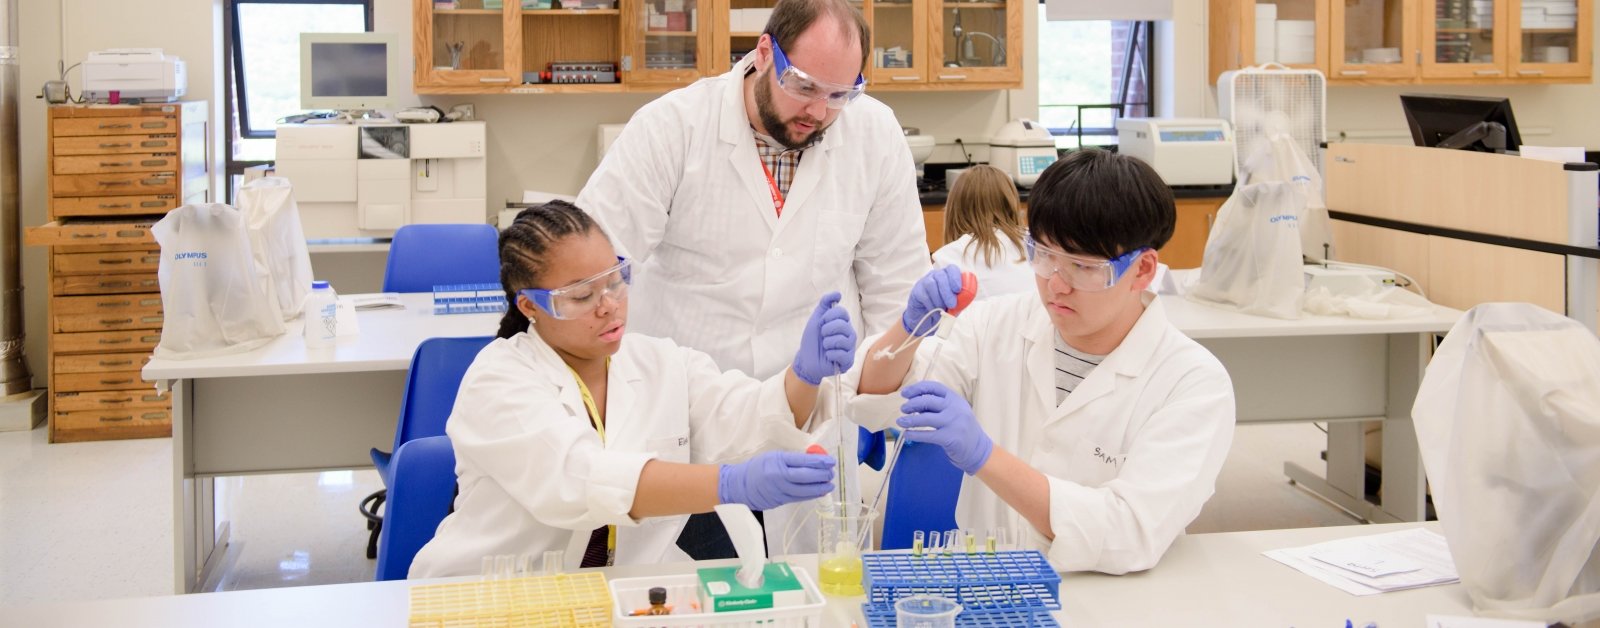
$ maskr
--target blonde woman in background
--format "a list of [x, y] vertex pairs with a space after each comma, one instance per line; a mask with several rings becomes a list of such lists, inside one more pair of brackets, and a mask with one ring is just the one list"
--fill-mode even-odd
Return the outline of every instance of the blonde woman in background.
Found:
[[944, 245], [931, 255], [936, 267], [954, 265], [974, 273], [978, 280], [978, 299], [1035, 289], [1034, 273], [1029, 267], [1023, 245], [1025, 230], [1018, 194], [1010, 176], [998, 169], [988, 165], [978, 165], [966, 169], [949, 190], [944, 219]]

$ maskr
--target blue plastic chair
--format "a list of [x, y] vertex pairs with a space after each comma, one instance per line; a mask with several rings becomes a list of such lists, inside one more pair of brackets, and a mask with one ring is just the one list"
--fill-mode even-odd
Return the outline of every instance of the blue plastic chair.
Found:
[[402, 445], [394, 453], [391, 466], [393, 474], [385, 514], [386, 521], [379, 545], [376, 580], [394, 580], [405, 579], [415, 555], [434, 535], [440, 522], [449, 514], [456, 492], [455, 457], [450, 440], [445, 435], [414, 439]]
[[494, 226], [486, 224], [413, 224], [403, 226], [394, 233], [388, 255], [383, 286], [383, 292], [431, 292], [436, 285], [499, 283], [498, 233]]
[[941, 447], [924, 443], [906, 442], [890, 474], [881, 544], [882, 549], [906, 549], [912, 546], [913, 532], [917, 530], [945, 531], [956, 528], [955, 510], [963, 477], [962, 472], [951, 464]]
[[[392, 451], [397, 451], [404, 444], [414, 439], [444, 435], [446, 422], [453, 407], [462, 377], [478, 353], [493, 339], [492, 335], [479, 337], [452, 337], [430, 338], [419, 345], [413, 356], [398, 419]], [[369, 531], [368, 558], [376, 557], [383, 517], [377, 513], [386, 498], [385, 491], [381, 490], [366, 497], [360, 505], [361, 512], [368, 519]], [[369, 453], [386, 487], [393, 487], [391, 468], [392, 455], [373, 447]]]

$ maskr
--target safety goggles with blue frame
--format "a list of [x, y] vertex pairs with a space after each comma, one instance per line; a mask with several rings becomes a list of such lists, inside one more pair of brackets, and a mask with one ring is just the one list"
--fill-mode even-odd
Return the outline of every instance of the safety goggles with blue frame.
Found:
[[1053, 275], [1058, 275], [1075, 290], [1091, 292], [1106, 290], [1115, 285], [1143, 252], [1151, 250], [1147, 247], [1137, 248], [1111, 259], [1096, 259], [1077, 256], [1040, 244], [1029, 233], [1024, 239], [1028, 262], [1037, 276], [1048, 279]]
[[596, 310], [607, 296], [619, 302], [626, 299], [628, 287], [631, 283], [631, 261], [621, 256], [617, 256], [617, 264], [593, 276], [561, 288], [548, 290], [535, 288], [520, 290], [519, 294], [528, 299], [556, 319], [567, 320], [578, 318]]
[[863, 93], [866, 85], [865, 76], [859, 73], [854, 85], [845, 85], [816, 79], [791, 64], [775, 38], [770, 38], [774, 55], [774, 69], [779, 86], [784, 93], [797, 100], [808, 103], [824, 99], [828, 108], [837, 110], [843, 108]]

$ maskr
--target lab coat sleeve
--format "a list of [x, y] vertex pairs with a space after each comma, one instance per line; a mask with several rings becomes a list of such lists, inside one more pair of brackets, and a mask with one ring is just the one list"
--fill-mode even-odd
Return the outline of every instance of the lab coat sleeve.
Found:
[[576, 204], [597, 221], [616, 247], [618, 253], [641, 263], [646, 261], [663, 238], [671, 205], [681, 173], [685, 148], [684, 123], [676, 119], [674, 105], [657, 101], [640, 109], [617, 138], [578, 196]]
[[742, 461], [760, 452], [773, 449], [804, 450], [809, 441], [806, 433], [797, 428], [787, 400], [784, 384], [785, 370], [764, 380], [757, 380], [737, 370], [720, 371], [708, 354], [685, 347], [678, 347], [683, 373], [689, 385], [690, 459], [692, 463], [717, 464]]
[[1216, 478], [1231, 443], [1235, 417], [1235, 403], [1231, 381], [1219, 363], [1208, 367], [1200, 367], [1180, 378], [1164, 405], [1137, 432], [1116, 478], [1099, 487], [1090, 487], [1048, 475], [1051, 523], [1054, 539], [1047, 555], [1062, 570], [1120, 574], [1148, 569], [1156, 565], [1169, 546], [1195, 518], [1214, 491]]
[[559, 389], [549, 382], [526, 378], [526, 371], [483, 369], [463, 387], [446, 428], [461, 467], [471, 465], [500, 486], [536, 520], [545, 525], [572, 530], [588, 530], [604, 525], [636, 525], [630, 514], [642, 468], [653, 453], [605, 450], [586, 416], [575, 415], [558, 399]]
[[[898, 148], [882, 151], [880, 184], [856, 248], [852, 271], [860, 294], [863, 335], [881, 334], [898, 323], [912, 285], [931, 268], [920, 202], [917, 194], [914, 163], [908, 151]], [[897, 125], [884, 125], [884, 134], [870, 140], [886, 147], [899, 147], [905, 142]]]

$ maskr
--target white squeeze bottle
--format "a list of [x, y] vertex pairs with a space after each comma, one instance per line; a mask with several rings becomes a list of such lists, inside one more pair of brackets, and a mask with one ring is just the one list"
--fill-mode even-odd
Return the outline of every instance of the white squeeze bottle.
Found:
[[308, 296], [304, 311], [305, 322], [304, 337], [307, 348], [312, 349], [330, 347], [334, 345], [337, 333], [337, 295], [327, 281], [313, 281], [312, 290]]

